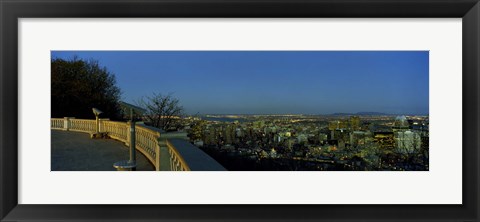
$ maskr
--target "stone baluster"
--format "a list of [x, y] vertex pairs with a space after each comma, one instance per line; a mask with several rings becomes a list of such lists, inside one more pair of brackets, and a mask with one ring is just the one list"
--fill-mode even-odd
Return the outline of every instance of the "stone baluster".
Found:
[[63, 123], [64, 129], [62, 130], [68, 131], [69, 131], [69, 130], [71, 127], [71, 119], [76, 119], [73, 117], [64, 117], [64, 125]]
[[155, 167], [156, 171], [160, 171], [160, 145], [157, 143], [155, 147]]
[[160, 133], [158, 132], [156, 132], [155, 137], [155, 165], [156, 171], [160, 171], [160, 143], [159, 145]]

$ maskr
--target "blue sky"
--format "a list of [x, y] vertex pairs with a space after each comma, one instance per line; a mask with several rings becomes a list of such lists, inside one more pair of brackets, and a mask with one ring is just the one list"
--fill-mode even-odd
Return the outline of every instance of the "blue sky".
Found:
[[181, 103], [189, 114], [286, 114], [328, 114], [338, 112], [381, 112], [395, 114], [429, 114], [429, 51], [52, 51], [52, 58], [72, 59], [75, 55], [83, 59], [94, 59], [116, 76], [117, 84], [123, 92], [122, 99], [127, 102], [133, 103], [141, 97], [150, 95], [154, 92], [165, 94], [172, 93]]

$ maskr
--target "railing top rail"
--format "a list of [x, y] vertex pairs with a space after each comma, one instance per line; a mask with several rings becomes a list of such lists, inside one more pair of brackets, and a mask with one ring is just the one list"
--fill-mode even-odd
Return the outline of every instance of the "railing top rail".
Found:
[[97, 120], [93, 119], [70, 119], [70, 121], [75, 122], [79, 122], [83, 121], [88, 122], [94, 122]]
[[136, 125], [136, 128], [147, 131], [154, 134], [155, 135], [160, 136], [160, 130], [155, 130], [151, 128], [144, 125]]
[[105, 120], [99, 119], [106, 123], [121, 124], [125, 124], [128, 122], [116, 121], [109, 120]]
[[172, 149], [182, 162], [186, 164], [190, 170], [201, 171], [225, 171], [226, 169], [215, 160], [197, 147], [189, 143], [188, 141], [180, 139], [167, 139], [166, 142]]
[[185, 170], [189, 171], [191, 170], [187, 163], [183, 157], [180, 153], [176, 148], [175, 146], [171, 144], [169, 140], [166, 140], [166, 143], [167, 145], [178, 159], [179, 161], [185, 169]]

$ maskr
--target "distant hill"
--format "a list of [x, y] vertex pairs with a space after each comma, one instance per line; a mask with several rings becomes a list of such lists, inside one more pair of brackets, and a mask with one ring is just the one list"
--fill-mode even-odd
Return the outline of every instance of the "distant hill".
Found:
[[359, 112], [355, 113], [334, 113], [329, 115], [340, 116], [349, 116], [353, 115], [364, 116], [379, 116], [384, 115], [382, 116], [389, 115], [393, 115], [391, 114], [384, 113], [378, 112]]
[[392, 115], [392, 114], [377, 112], [357, 112], [356, 115]]

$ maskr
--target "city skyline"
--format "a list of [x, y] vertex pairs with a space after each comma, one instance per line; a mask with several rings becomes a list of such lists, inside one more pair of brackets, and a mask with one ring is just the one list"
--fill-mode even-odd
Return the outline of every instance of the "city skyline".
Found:
[[149, 96], [153, 91], [164, 94], [173, 93], [174, 97], [178, 98], [188, 114], [298, 114], [317, 115], [337, 113], [375, 112], [393, 114], [429, 115], [429, 51], [423, 51], [52, 51], [52, 58], [72, 59], [76, 56], [81, 59], [94, 59], [116, 76], [117, 84], [123, 92], [122, 99], [128, 102], [133, 103], [143, 96]]

